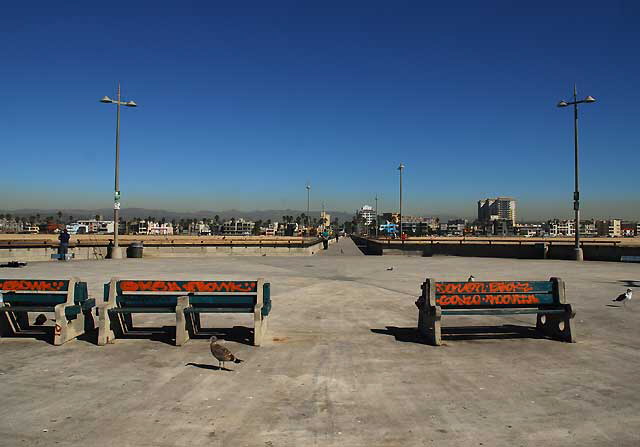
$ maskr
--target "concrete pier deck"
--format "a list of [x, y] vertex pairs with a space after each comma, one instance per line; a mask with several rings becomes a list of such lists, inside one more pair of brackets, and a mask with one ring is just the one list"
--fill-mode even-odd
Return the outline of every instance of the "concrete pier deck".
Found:
[[[302, 257], [273, 257], [165, 258], [31, 263], [22, 269], [0, 269], [0, 278], [57, 278], [77, 276], [88, 282], [91, 295], [101, 301], [103, 283], [113, 276], [147, 279], [242, 279], [263, 277], [271, 282], [273, 306], [266, 344], [256, 349], [242, 340], [242, 330], [226, 331], [227, 345], [244, 363], [227, 366], [234, 371], [218, 370], [205, 339], [195, 339], [177, 348], [162, 334], [117, 340], [115, 344], [99, 348], [90, 336], [56, 347], [39, 338], [0, 339], [0, 445], [7, 446], [321, 446], [640, 446], [640, 296], [622, 309], [609, 301], [631, 286], [640, 295], [640, 267], [621, 263], [443, 257], [373, 257], [340, 255]], [[421, 282], [428, 276], [441, 280], [465, 280], [471, 273], [479, 280], [542, 279], [557, 275], [566, 281], [568, 300], [578, 312], [573, 322], [578, 343], [570, 344], [531, 337], [535, 319], [531, 316], [444, 318], [444, 347], [422, 345], [415, 335], [417, 310], [414, 304]], [[203, 325], [223, 327], [250, 325], [246, 316], [208, 316]], [[135, 316], [136, 325], [167, 326], [174, 324], [170, 316]], [[330, 249], [337, 254], [340, 244]]]

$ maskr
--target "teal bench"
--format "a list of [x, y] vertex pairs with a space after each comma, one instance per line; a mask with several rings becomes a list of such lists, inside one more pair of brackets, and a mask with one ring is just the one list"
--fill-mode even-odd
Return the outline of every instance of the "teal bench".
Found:
[[422, 285], [422, 294], [415, 303], [419, 310], [418, 323], [418, 330], [432, 345], [441, 346], [441, 319], [443, 315], [460, 316], [475, 316], [536, 315], [536, 329], [545, 336], [558, 340], [568, 342], [575, 342], [569, 321], [576, 315], [570, 304], [566, 303], [564, 281], [559, 278], [552, 278], [548, 281], [501, 281], [479, 282], [437, 282], [429, 277]]
[[55, 313], [54, 345], [60, 345], [83, 334], [86, 328], [91, 329], [95, 328], [93, 317], [91, 310], [95, 305], [95, 300], [88, 297], [87, 284], [75, 278], [66, 280], [32, 279], [0, 279], [0, 291], [2, 298], [0, 302], [0, 329], [1, 335], [16, 335], [31, 332], [28, 319], [28, 312], [51, 312]]
[[201, 329], [200, 314], [207, 313], [245, 313], [254, 315], [253, 342], [254, 346], [260, 346], [267, 327], [268, 316], [271, 310], [270, 285], [261, 278], [253, 281], [200, 281], [182, 280], [178, 281], [160, 280], [122, 280], [114, 278], [104, 286], [104, 303], [98, 308], [99, 320], [98, 345], [104, 345], [123, 335], [132, 328], [132, 315], [148, 313], [155, 314], [175, 314], [176, 322], [176, 345], [180, 346]]

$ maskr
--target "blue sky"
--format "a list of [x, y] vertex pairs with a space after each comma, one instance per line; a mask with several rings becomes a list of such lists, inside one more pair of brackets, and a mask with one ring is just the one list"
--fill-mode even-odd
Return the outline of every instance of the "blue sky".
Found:
[[580, 96], [593, 95], [598, 101], [580, 108], [581, 191], [584, 216], [640, 218], [638, 186], [640, 102], [640, 9], [635, 2], [537, 2], [524, 7], [520, 2], [451, 2], [451, 6], [437, 6], [435, 2], [247, 2], [233, 7], [221, 2], [154, 2], [37, 2], [5, 4], [0, 20], [1, 80], [0, 130], [4, 165], [0, 209], [110, 207], [113, 199], [115, 107], [98, 102], [103, 95], [113, 96], [119, 79], [125, 98], [137, 101], [139, 108], [121, 110], [121, 206], [186, 210], [306, 208], [306, 181], [312, 184], [312, 208], [319, 209], [322, 200], [329, 209], [351, 211], [379, 196], [382, 211], [398, 208], [398, 163], [405, 163], [403, 204], [407, 214], [475, 216], [477, 199], [502, 195], [517, 198], [520, 218], [571, 217], [573, 184], [573, 111], [554, 107], [560, 99], [569, 99], [575, 81]]

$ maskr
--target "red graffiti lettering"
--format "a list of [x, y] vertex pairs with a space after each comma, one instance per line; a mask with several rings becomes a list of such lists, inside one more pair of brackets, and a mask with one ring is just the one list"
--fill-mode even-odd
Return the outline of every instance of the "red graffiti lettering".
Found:
[[68, 285], [68, 281], [62, 280], [0, 280], [0, 290], [9, 291], [63, 291], [67, 289]]
[[120, 289], [125, 292], [146, 291], [169, 292], [255, 292], [258, 284], [254, 281], [241, 282], [231, 281], [155, 281], [133, 280], [119, 281]]
[[521, 305], [540, 304], [540, 300], [533, 294], [489, 294], [485, 295], [461, 295], [436, 295], [436, 304], [442, 306], [484, 306], [507, 305]]

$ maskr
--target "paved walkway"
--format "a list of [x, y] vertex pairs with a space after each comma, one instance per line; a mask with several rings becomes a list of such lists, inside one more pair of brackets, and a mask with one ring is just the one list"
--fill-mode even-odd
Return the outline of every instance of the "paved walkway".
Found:
[[[629, 287], [640, 291], [640, 270], [636, 264], [477, 258], [473, 257], [323, 256], [222, 256], [206, 258], [151, 258], [104, 261], [35, 262], [18, 269], [1, 269], [4, 278], [61, 278], [77, 276], [88, 282], [89, 294], [101, 303], [104, 283], [112, 277], [148, 279], [250, 279], [262, 277], [271, 282], [272, 312], [264, 346], [249, 346], [240, 336], [253, 324], [251, 314], [210, 314], [201, 319], [204, 326], [227, 340], [220, 341], [245, 362], [226, 365], [234, 371], [218, 371], [205, 335], [176, 348], [170, 339], [176, 316], [166, 314], [133, 316], [136, 327], [164, 327], [169, 339], [160, 333], [120, 339], [108, 346], [95, 346], [95, 334], [57, 347], [33, 337], [0, 339], [0, 446], [59, 447], [197, 447], [202, 446], [299, 447], [421, 446], [436, 447], [565, 447], [640, 446], [640, 299], [635, 298], [623, 308], [610, 301]], [[578, 343], [570, 344], [529, 336], [536, 317], [528, 315], [460, 317], [443, 317], [443, 347], [429, 347], [416, 338], [417, 310], [414, 303], [426, 276], [443, 281], [464, 281], [472, 273], [478, 280], [545, 280], [554, 275], [565, 279], [567, 298], [577, 312], [572, 324]], [[349, 247], [353, 243], [345, 238], [340, 244]]]
[[317, 252], [317, 256], [365, 256], [357, 247], [351, 238], [345, 237], [341, 237], [337, 243], [330, 244], [328, 250], [321, 250]]

